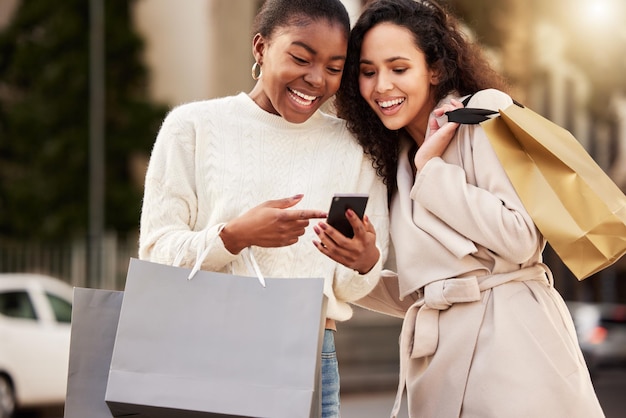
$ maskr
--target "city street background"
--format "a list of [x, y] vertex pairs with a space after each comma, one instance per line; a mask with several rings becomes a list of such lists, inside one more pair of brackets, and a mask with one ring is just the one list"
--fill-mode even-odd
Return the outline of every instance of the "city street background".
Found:
[[[123, 290], [129, 258], [137, 256], [137, 230], [146, 163], [162, 118], [168, 110], [182, 103], [250, 91], [255, 83], [249, 75], [252, 62], [250, 29], [254, 15], [264, 0], [211, 0], [188, 2], [161, 0], [30, 2], [19, 0], [0, 0], [0, 272], [43, 272], [75, 286]], [[626, 2], [622, 0], [442, 0], [460, 16], [469, 36], [481, 44], [497, 69], [509, 79], [515, 99], [570, 131], [622, 190], [626, 190]], [[342, 381], [342, 418], [376, 418], [389, 416], [397, 385], [399, 320], [356, 310], [353, 320], [341, 324], [336, 340]], [[555, 286], [567, 301], [626, 304], [626, 258], [579, 283], [548, 245], [544, 259], [554, 272]], [[594, 383], [607, 418], [626, 417], [626, 363], [600, 369], [594, 375]], [[18, 418], [62, 418], [62, 405], [39, 411], [22, 411]], [[365, 0], [342, 0], [354, 20], [358, 15]], [[406, 400], [399, 416], [406, 418]]]

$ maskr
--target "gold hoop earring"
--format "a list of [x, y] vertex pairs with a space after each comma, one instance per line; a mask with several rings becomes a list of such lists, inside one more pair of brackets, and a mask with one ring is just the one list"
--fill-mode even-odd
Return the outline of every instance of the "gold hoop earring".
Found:
[[[254, 81], [258, 80], [262, 75], [262, 69], [259, 63], [255, 61], [252, 67], [251, 74]], [[258, 75], [257, 73], [258, 70]]]

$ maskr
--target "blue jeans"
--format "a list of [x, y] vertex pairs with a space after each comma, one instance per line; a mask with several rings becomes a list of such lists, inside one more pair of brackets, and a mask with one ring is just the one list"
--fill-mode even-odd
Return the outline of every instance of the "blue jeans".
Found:
[[340, 383], [337, 356], [336, 355], [333, 330], [325, 329], [322, 351], [321, 366], [321, 375], [322, 409], [321, 418], [338, 418], [340, 402], [339, 395]]

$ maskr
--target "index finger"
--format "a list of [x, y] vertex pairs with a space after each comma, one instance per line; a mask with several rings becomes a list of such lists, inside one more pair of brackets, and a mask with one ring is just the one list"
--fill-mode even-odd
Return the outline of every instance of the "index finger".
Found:
[[327, 213], [322, 211], [316, 210], [288, 210], [291, 219], [322, 219], [327, 217]]

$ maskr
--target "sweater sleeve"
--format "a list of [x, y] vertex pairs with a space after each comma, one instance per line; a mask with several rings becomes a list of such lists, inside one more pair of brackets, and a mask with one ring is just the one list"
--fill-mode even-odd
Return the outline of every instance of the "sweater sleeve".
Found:
[[175, 109], [167, 115], [158, 134], [152, 152], [145, 180], [145, 186], [140, 225], [139, 250], [139, 258], [166, 264], [175, 264], [191, 268], [199, 257], [204, 256], [210, 266], [205, 260], [204, 269], [219, 270], [237, 257], [226, 250], [219, 236], [223, 224], [210, 225], [200, 230], [195, 230], [198, 213], [195, 172], [196, 133], [192, 119], [188, 117], [189, 106], [184, 106]]
[[[514, 263], [520, 264], [528, 260], [536, 251], [540, 238], [534, 223], [522, 204], [497, 157], [483, 129], [479, 126], [461, 126], [458, 135], [468, 137], [471, 142], [471, 157], [464, 157], [473, 166], [471, 175], [475, 178], [471, 184], [468, 179], [467, 169], [454, 164], [449, 164], [441, 158], [434, 158], [427, 163], [418, 175], [417, 180], [411, 194], [413, 199], [419, 202], [428, 210], [461, 235]], [[472, 107], [488, 108], [497, 110], [508, 106], [511, 102], [510, 98], [502, 93], [491, 91], [471, 103]]]
[[340, 300], [347, 302], [353, 302], [367, 295], [378, 283], [383, 266], [388, 254], [389, 238], [389, 220], [386, 187], [373, 168], [371, 160], [364, 154], [357, 188], [358, 192], [369, 193], [369, 198], [366, 213], [376, 231], [376, 244], [380, 254], [379, 259], [373, 268], [367, 273], [362, 275], [355, 271], [339, 264], [336, 271], [333, 289], [336, 297]]

